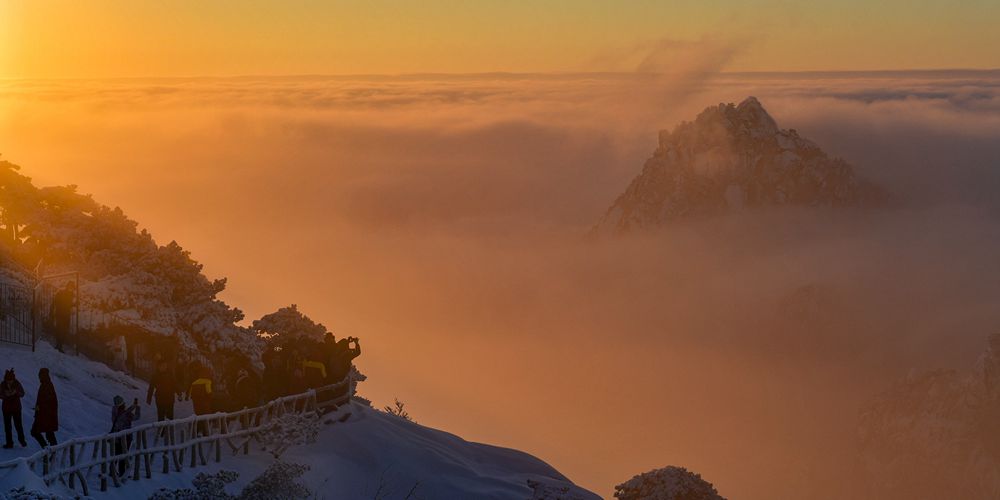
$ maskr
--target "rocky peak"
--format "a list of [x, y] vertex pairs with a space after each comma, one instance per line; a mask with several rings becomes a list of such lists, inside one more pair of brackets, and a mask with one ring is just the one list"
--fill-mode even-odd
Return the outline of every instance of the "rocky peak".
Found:
[[866, 204], [882, 197], [880, 189], [856, 178], [852, 167], [842, 160], [828, 157], [816, 144], [799, 136], [795, 130], [782, 130], [756, 97], [748, 97], [737, 105], [731, 103], [708, 107], [692, 121], [682, 123], [670, 131], [661, 131], [658, 146], [640, 174], [613, 204], [594, 230], [598, 232], [623, 232], [639, 227], [657, 226], [675, 218], [692, 215], [705, 215], [769, 205], [825, 205], [838, 206]]

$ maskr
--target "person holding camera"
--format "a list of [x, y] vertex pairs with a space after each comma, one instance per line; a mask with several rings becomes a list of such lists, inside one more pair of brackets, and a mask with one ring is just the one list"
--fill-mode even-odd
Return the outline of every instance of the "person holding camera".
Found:
[[[133, 422], [140, 418], [141, 410], [138, 399], [139, 398], [135, 398], [131, 406], [126, 407], [124, 398], [119, 395], [113, 398], [111, 434], [132, 428]], [[120, 437], [115, 438], [114, 443], [114, 455], [120, 455], [126, 453], [132, 445], [133, 439], [131, 434], [127, 434], [124, 438]], [[118, 464], [119, 476], [124, 476], [127, 469], [128, 463], [128, 459], [122, 459]]]
[[[343, 338], [336, 342], [335, 347], [330, 354], [328, 359], [329, 373], [329, 383], [336, 384], [345, 380], [351, 371], [353, 360], [361, 354], [359, 339], [356, 337]], [[335, 399], [341, 398], [347, 394], [350, 388], [348, 383], [344, 383], [333, 391], [332, 398]]]

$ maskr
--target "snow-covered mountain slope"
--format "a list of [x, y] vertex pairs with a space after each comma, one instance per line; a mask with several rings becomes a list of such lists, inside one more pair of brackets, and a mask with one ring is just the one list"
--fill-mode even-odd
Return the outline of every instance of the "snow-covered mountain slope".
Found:
[[[145, 406], [146, 383], [84, 358], [60, 353], [44, 341], [39, 341], [36, 352], [31, 352], [30, 348], [0, 344], [0, 367], [4, 370], [13, 368], [26, 393], [22, 401], [24, 426], [26, 435], [30, 430], [39, 383], [38, 372], [41, 367], [48, 367], [59, 401], [59, 431], [55, 434], [60, 441], [76, 436], [86, 436], [109, 432], [111, 425], [111, 407], [114, 396], [120, 395], [129, 402], [138, 397], [143, 404], [143, 414], [139, 424], [155, 420], [155, 408]], [[0, 462], [37, 452], [40, 448], [34, 440], [28, 437], [28, 448], [15, 447], [11, 450], [0, 450]], [[179, 416], [191, 415], [190, 402], [182, 402], [177, 405]]]
[[939, 370], [911, 375], [871, 401], [861, 413], [858, 434], [863, 468], [866, 473], [869, 498], [945, 498], [990, 499], [1000, 498], [1000, 370], [1000, 334], [990, 337], [990, 345], [970, 372], [965, 374], [952, 370]]
[[[412, 498], [529, 499], [534, 495], [528, 481], [551, 487], [555, 491], [566, 490], [565, 499], [595, 499], [599, 497], [576, 486], [551, 466], [523, 452], [470, 442], [448, 433], [433, 429], [354, 403], [351, 418], [342, 423], [330, 420], [322, 425], [316, 442], [291, 448], [281, 457], [283, 461], [308, 465], [312, 468], [299, 480], [319, 498], [339, 499], [374, 498], [401, 499], [414, 490]], [[34, 399], [38, 387], [37, 372], [42, 366], [50, 368], [60, 403], [60, 439], [105, 433], [110, 429], [110, 401], [119, 394], [129, 400], [137, 396], [144, 404], [145, 383], [109, 369], [101, 364], [59, 353], [43, 342], [37, 351], [0, 346], [0, 367], [14, 368], [27, 393], [24, 403], [25, 431], [30, 429]], [[96, 497], [131, 499], [146, 498], [160, 488], [189, 488], [196, 473], [230, 470], [240, 473], [240, 478], [229, 487], [236, 493], [274, 462], [269, 454], [254, 449], [248, 456], [229, 457], [221, 463], [128, 483]], [[30, 489], [42, 489], [42, 483], [26, 469], [0, 469], [0, 498], [12, 488], [26, 486]], [[28, 449], [0, 450], [0, 462], [38, 451], [38, 444], [29, 442]], [[191, 413], [190, 402], [182, 402], [176, 408], [178, 418]], [[143, 424], [155, 416], [154, 409], [143, 405]], [[58, 485], [46, 490], [54, 494], [69, 495], [70, 491]]]
[[692, 122], [683, 122], [671, 132], [661, 130], [658, 148], [646, 162], [641, 173], [617, 199], [594, 229], [595, 233], [620, 233], [636, 228], [656, 226], [678, 217], [721, 213], [734, 210], [773, 205], [808, 205], [854, 206], [877, 202], [885, 196], [880, 189], [856, 177], [851, 166], [842, 160], [830, 157], [812, 142], [799, 136], [794, 129], [782, 131], [756, 98], [750, 97], [737, 105], [730, 103], [707, 108]]

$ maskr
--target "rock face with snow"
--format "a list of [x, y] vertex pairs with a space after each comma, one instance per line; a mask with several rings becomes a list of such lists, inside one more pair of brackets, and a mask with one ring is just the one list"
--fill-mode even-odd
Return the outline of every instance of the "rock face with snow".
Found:
[[814, 143], [800, 136], [794, 129], [782, 130], [755, 97], [749, 97], [738, 105], [724, 104], [707, 108], [692, 122], [683, 122], [671, 132], [661, 130], [658, 148], [646, 162], [641, 173], [616, 200], [595, 228], [596, 233], [617, 233], [660, 224], [683, 216], [716, 214], [756, 207], [783, 205], [857, 206], [876, 203], [885, 196], [880, 189], [856, 177], [851, 166], [839, 158], [831, 158]]
[[909, 376], [869, 403], [861, 413], [858, 434], [863, 469], [866, 474], [867, 498], [945, 498], [990, 499], [1000, 498], [1000, 370], [1000, 335], [992, 335], [988, 348], [970, 373], [963, 374], [953, 370], [938, 370]]

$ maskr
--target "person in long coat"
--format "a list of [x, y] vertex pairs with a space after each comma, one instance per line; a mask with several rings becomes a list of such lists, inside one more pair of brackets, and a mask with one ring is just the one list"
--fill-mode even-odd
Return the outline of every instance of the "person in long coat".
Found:
[[67, 282], [64, 288], [54, 294], [50, 307], [50, 316], [52, 320], [57, 351], [63, 352], [63, 343], [68, 340], [71, 332], [72, 322], [72, 317], [76, 303], [74, 291], [74, 282]]
[[174, 403], [177, 391], [176, 386], [176, 378], [167, 361], [160, 361], [157, 367], [157, 371], [152, 377], [147, 392], [146, 401], [148, 405], [152, 403], [155, 397], [157, 412], [157, 421], [160, 421], [173, 419]]
[[12, 424], [16, 431], [19, 442], [23, 448], [27, 446], [23, 429], [22, 418], [22, 408], [21, 399], [25, 394], [23, 387], [17, 379], [13, 369], [5, 371], [3, 382], [0, 382], [0, 399], [2, 399], [2, 412], [4, 421], [5, 441], [3, 448], [9, 449], [13, 447]]
[[55, 433], [58, 429], [58, 402], [56, 393], [47, 368], [41, 368], [38, 375], [40, 384], [36, 400], [34, 420], [31, 431], [31, 436], [36, 439], [42, 448], [57, 445]]

